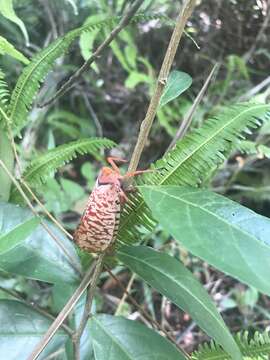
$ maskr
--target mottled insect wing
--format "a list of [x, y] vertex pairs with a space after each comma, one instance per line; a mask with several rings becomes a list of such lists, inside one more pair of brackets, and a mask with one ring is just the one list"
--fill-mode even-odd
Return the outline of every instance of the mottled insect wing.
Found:
[[86, 208], [78, 226], [74, 234], [74, 238], [79, 247], [89, 252], [93, 252], [98, 253], [103, 252], [109, 248], [114, 242], [117, 232], [119, 223], [120, 211], [120, 196], [121, 188], [115, 184], [105, 184], [99, 185], [98, 180], [89, 198]]

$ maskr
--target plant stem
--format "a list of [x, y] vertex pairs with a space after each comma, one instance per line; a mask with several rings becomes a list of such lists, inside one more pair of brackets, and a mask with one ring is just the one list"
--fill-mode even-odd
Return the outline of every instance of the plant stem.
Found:
[[62, 251], [66, 256], [69, 261], [70, 264], [74, 269], [77, 272], [81, 275], [82, 274], [81, 270], [74, 261], [74, 260], [66, 249], [65, 247], [59, 239], [53, 233], [49, 227], [42, 219], [33, 206], [18, 182], [7, 168], [3, 162], [4, 161], [0, 160], [0, 165], [4, 170], [10, 178], [11, 180], [17, 188], [20, 193], [28, 206], [34, 215], [38, 217], [40, 219], [40, 223], [43, 227], [53, 239]]
[[212, 69], [196, 98], [191, 107], [185, 116], [175, 136], [169, 146], [167, 150], [167, 152], [175, 145], [177, 141], [183, 138], [187, 131], [191, 123], [194, 114], [203, 97], [212, 78], [218, 66], [217, 62]]
[[[51, 320], [55, 321], [55, 317], [51, 314], [45, 310], [34, 303], [26, 300], [18, 293], [15, 291], [10, 290], [0, 286], [0, 290], [10, 295], [24, 303], [25, 305]], [[74, 334], [74, 332], [70, 327], [63, 323], [61, 326], [66, 332], [69, 336], [73, 336]]]
[[179, 344], [177, 344], [176, 340], [154, 319], [149, 315], [135, 299], [130, 294], [128, 290], [124, 287], [120, 281], [110, 270], [106, 265], [106, 269], [112, 278], [117, 282], [119, 286], [126, 295], [130, 300], [131, 302], [146, 319], [150, 322], [153, 327], [155, 327], [164, 333], [164, 334], [180, 351], [184, 353], [187, 359], [190, 359], [190, 357], [184, 350], [180, 348]]
[[20, 182], [27, 190], [36, 202], [48, 217], [70, 240], [73, 240], [73, 236], [69, 233], [57, 219], [51, 214], [50, 213], [42, 203], [35, 194], [30, 187], [23, 178], [20, 178], [19, 180]]
[[79, 286], [69, 300], [57, 317], [41, 340], [34, 349], [30, 356], [29, 356], [27, 360], [36, 360], [40, 354], [44, 349], [51, 339], [55, 334], [61, 325], [65, 320], [76, 304], [88, 286], [91, 281], [92, 276], [94, 268], [95, 268], [96, 262], [93, 262], [84, 276]]
[[115, 312], [115, 315], [120, 315], [122, 310], [122, 308], [131, 289], [134, 281], [136, 277], [136, 275], [134, 272], [131, 276], [127, 286], [123, 292], [123, 295], [119, 303]]
[[135, 0], [133, 4], [129, 7], [126, 13], [120, 21], [118, 25], [115, 27], [104, 41], [94, 52], [90, 57], [69, 79], [48, 101], [44, 103], [39, 105], [39, 107], [43, 107], [48, 105], [51, 103], [55, 102], [55, 100], [67, 92], [72, 87], [74, 83], [82, 74], [82, 73], [86, 71], [94, 61], [98, 59], [103, 50], [107, 48], [113, 40], [119, 33], [122, 30], [127, 26], [132, 18], [140, 7], [144, 0]]
[[103, 264], [103, 260], [105, 256], [105, 252], [101, 254], [100, 254], [97, 260], [94, 272], [91, 283], [88, 288], [87, 291], [87, 297], [81, 321], [77, 330], [73, 337], [74, 351], [74, 360], [80, 360], [80, 340], [88, 320], [91, 315], [91, 309], [94, 296], [98, 281], [99, 277], [101, 273]]
[[145, 117], [141, 125], [139, 135], [131, 159], [128, 170], [130, 172], [136, 171], [143, 150], [147, 140], [150, 130], [158, 109], [159, 103], [162, 93], [167, 81], [168, 76], [174, 60], [176, 52], [186, 24], [188, 19], [191, 15], [194, 8], [196, 4], [196, 0], [185, 0], [185, 1], [179, 15], [172, 35], [169, 44], [162, 64], [153, 96], [151, 98], [149, 106]]

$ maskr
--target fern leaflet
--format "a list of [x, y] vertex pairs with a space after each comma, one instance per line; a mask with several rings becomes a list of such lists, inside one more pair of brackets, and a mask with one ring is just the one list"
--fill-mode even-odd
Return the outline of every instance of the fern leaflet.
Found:
[[258, 155], [259, 157], [263, 157], [270, 158], [270, 149], [268, 146], [261, 144], [256, 144], [255, 142], [246, 140], [245, 141], [241, 141], [239, 145], [238, 144], [238, 149], [243, 153], [251, 155]]
[[8, 102], [9, 104], [10, 95], [9, 91], [8, 86], [5, 80], [5, 75], [1, 69], [0, 70], [0, 124], [3, 119], [4, 119], [4, 122], [8, 121], [7, 110]]
[[22, 177], [31, 185], [36, 185], [42, 183], [44, 183], [49, 175], [54, 172], [62, 166], [78, 156], [76, 155], [90, 154], [94, 156], [99, 157], [99, 150], [103, 148], [111, 148], [115, 146], [114, 142], [108, 139], [102, 138], [89, 138], [85, 139], [82, 139], [64, 144], [57, 147], [48, 151], [44, 154], [39, 156], [33, 160], [27, 167], [24, 172]]
[[[105, 26], [111, 26], [119, 20], [119, 17], [112, 17], [93, 24], [87, 24], [71, 31], [53, 42], [47, 47], [34, 56], [29, 65], [25, 67], [16, 84], [11, 96], [9, 112], [12, 127], [18, 131], [25, 125], [27, 118], [27, 114], [38, 91], [41, 84], [50, 70], [51, 70], [56, 59], [65, 53], [68, 49], [73, 41], [84, 32], [96, 29], [101, 29]], [[133, 22], [149, 20], [155, 18], [164, 18], [159, 15], [149, 15], [139, 14], [133, 18]]]
[[[216, 117], [210, 119], [204, 123], [202, 127], [185, 136], [183, 140], [179, 141], [174, 148], [165, 156], [154, 164], [153, 169], [158, 170], [152, 173], [146, 174], [141, 182], [146, 184], [161, 185], [181, 185], [198, 186], [209, 174], [214, 169], [223, 162], [228, 151], [232, 147], [236, 148], [240, 138], [244, 138], [244, 133], [250, 133], [250, 129], [257, 128], [265, 118], [270, 117], [270, 105], [249, 103], [243, 103], [225, 109], [223, 113]], [[152, 229], [154, 224], [149, 210], [146, 206], [141, 196], [138, 194], [131, 196], [129, 202], [123, 210], [119, 228], [118, 238], [120, 242], [128, 243], [136, 241], [139, 238], [140, 232], [137, 225], [141, 224], [147, 229]]]
[[[238, 344], [239, 348], [245, 359], [254, 360], [267, 360], [270, 353], [270, 337], [268, 332], [260, 333], [256, 332], [253, 338], [249, 339], [249, 335], [247, 331], [243, 333], [238, 333], [235, 337], [236, 343]], [[200, 350], [194, 352], [191, 356], [191, 360], [232, 360], [232, 358], [227, 354], [224, 351], [219, 345], [212, 341], [208, 344], [204, 344], [198, 348]]]

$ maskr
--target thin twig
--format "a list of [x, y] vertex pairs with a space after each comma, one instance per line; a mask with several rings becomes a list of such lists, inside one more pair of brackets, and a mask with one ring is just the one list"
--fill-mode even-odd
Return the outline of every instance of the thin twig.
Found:
[[1, 159], [0, 161], [0, 165], [4, 170], [17, 188], [20, 193], [28, 206], [34, 215], [38, 217], [40, 219], [40, 223], [43, 227], [53, 239], [55, 241], [58, 246], [66, 256], [70, 263], [70, 264], [74, 269], [77, 272], [81, 275], [81, 270], [74, 261], [70, 254], [68, 252], [65, 247], [59, 239], [53, 233], [47, 224], [43, 221], [41, 217], [35, 209], [26, 195], [18, 182], [13, 176]]
[[160, 71], [155, 89], [148, 108], [145, 118], [142, 123], [140, 129], [139, 135], [131, 159], [128, 170], [130, 172], [136, 171], [143, 150], [145, 145], [153, 122], [158, 108], [160, 99], [164, 88], [166, 84], [168, 76], [174, 60], [178, 46], [188, 19], [191, 15], [194, 8], [196, 4], [196, 0], [186, 0], [184, 3], [179, 15], [164, 58]]
[[144, 0], [135, 0], [133, 4], [129, 7], [126, 13], [120, 21], [118, 25], [115, 27], [104, 41], [94, 52], [90, 57], [69, 79], [48, 101], [42, 104], [38, 105], [39, 107], [43, 107], [55, 102], [57, 98], [58, 98], [67, 92], [72, 87], [75, 82], [90, 66], [94, 61], [98, 59], [100, 55], [109, 45], [118, 34], [122, 30], [127, 26], [132, 18], [140, 7]]
[[248, 92], [244, 94], [240, 97], [239, 97], [238, 101], [246, 101], [250, 99], [250, 98], [254, 96], [258, 93], [264, 88], [269, 86], [270, 82], [270, 76], [269, 76], [266, 78], [261, 82], [249, 90], [248, 91]]
[[[51, 320], [55, 321], [55, 317], [51, 314], [34, 303], [26, 300], [21, 296], [18, 292], [7, 289], [1, 286], [0, 285], [0, 290], [4, 291], [5, 292], [10, 295], [19, 300], [23, 303], [30, 308], [34, 309], [37, 312]], [[69, 336], [73, 336], [74, 332], [70, 327], [63, 323], [62, 322], [61, 326], [66, 332]]]
[[61, 325], [65, 320], [76, 304], [90, 283], [95, 266], [96, 262], [93, 262], [84, 276], [79, 286], [57, 317], [41, 340], [34, 349], [32, 353], [27, 360], [36, 360], [40, 354], [55, 334]]
[[261, 40], [263, 37], [264, 33], [268, 26], [270, 21], [270, 0], [268, 0], [267, 3], [267, 13], [260, 29], [255, 39], [252, 44], [251, 48], [248, 50], [246, 54], [244, 54], [243, 58], [246, 63], [250, 60], [254, 53], [258, 44]]
[[171, 149], [176, 143], [179, 140], [183, 138], [187, 131], [191, 123], [194, 114], [203, 97], [210, 82], [216, 70], [219, 65], [217, 62], [212, 69], [196, 98], [188, 112], [182, 122], [176, 134], [168, 148], [167, 151]]
[[94, 273], [92, 279], [91, 283], [88, 288], [87, 293], [87, 297], [82, 317], [81, 321], [76, 332], [73, 337], [74, 351], [74, 360], [80, 360], [80, 340], [88, 320], [91, 314], [91, 309], [94, 296], [100, 274], [102, 270], [103, 264], [103, 260], [105, 256], [105, 252], [101, 254], [100, 254], [97, 260]]
[[[10, 140], [14, 155], [16, 164], [18, 168], [20, 177], [19, 181], [25, 186], [28, 191], [39, 205], [48, 217], [54, 222], [57, 227], [61, 230], [73, 241], [72, 235], [68, 233], [60, 223], [50, 214], [46, 208], [37, 197], [22, 177], [22, 168], [19, 157], [17, 151], [16, 146], [12, 132], [10, 126], [10, 122], [9, 118], [5, 117], [8, 132], [8, 136]], [[9, 176], [11, 180], [12, 180], [14, 184], [23, 197], [29, 207], [36, 216], [36, 210], [30, 205], [31, 203], [27, 196], [24, 192], [22, 188], [20, 190], [16, 181], [14, 177], [13, 181], [10, 173]], [[55, 240], [56, 236], [54, 234], [52, 237], [61, 248], [67, 256], [73, 265], [75, 265], [75, 270], [82, 274], [81, 271], [74, 262], [66, 250], [61, 247], [65, 247], [58, 238]], [[47, 227], [45, 223], [45, 228], [47, 231]], [[40, 224], [44, 227], [43, 223]], [[48, 233], [50, 234], [51, 230]]]
[[61, 348], [55, 351], [49, 355], [45, 358], [43, 359], [46, 360], [55, 360], [61, 358], [63, 358], [58, 356], [62, 354], [65, 356], [63, 356], [64, 359], [66, 354], [64, 354], [62, 353], [65, 353], [65, 349], [66, 348], [62, 347]]
[[130, 300], [131, 302], [138, 310], [144, 317], [150, 321], [151, 325], [164, 333], [167, 338], [172, 341], [172, 342], [179, 350], [183, 352], [188, 359], [190, 359], [190, 356], [182, 349], [181, 349], [179, 345], [170, 333], [169, 333], [154, 319], [144, 310], [140, 304], [138, 304], [136, 300], [130, 294], [122, 284], [118, 278], [113, 274], [107, 266], [105, 266], [106, 269], [112, 278], [117, 282], [119, 286], [122, 290], [127, 296]]
[[136, 275], [137, 274], [133, 273], [124, 292], [123, 291], [123, 295], [119, 303], [115, 312], [115, 316], [116, 315], [122, 314], [121, 313], [123, 305], [125, 302], [128, 295], [127, 295], [130, 291], [132, 287], [134, 281], [136, 277]]
[[95, 124], [97, 132], [97, 136], [102, 137], [103, 137], [103, 130], [99, 120], [96, 113], [95, 112], [92, 106], [86, 93], [82, 92], [84, 93], [82, 94], [86, 107], [88, 110]]
[[54, 40], [57, 39], [58, 35], [57, 27], [56, 24], [53, 13], [51, 8], [50, 3], [48, 0], [40, 0], [39, 2], [43, 7], [46, 15], [45, 16], [49, 21], [51, 29], [52, 29], [52, 35]]
[[41, 208], [44, 212], [57, 227], [62, 231], [63, 231], [66, 236], [71, 240], [73, 240], [73, 237], [63, 226], [46, 208], [38, 198], [27, 183], [25, 181], [23, 178], [20, 178], [19, 180], [22, 185], [26, 188], [33, 198]]

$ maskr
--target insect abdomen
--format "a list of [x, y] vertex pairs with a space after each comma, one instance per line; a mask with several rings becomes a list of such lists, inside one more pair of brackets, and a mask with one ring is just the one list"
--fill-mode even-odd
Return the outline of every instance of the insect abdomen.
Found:
[[117, 232], [120, 214], [120, 201], [119, 197], [120, 189], [116, 186], [112, 184], [107, 184], [105, 185], [96, 185], [89, 198], [86, 209], [74, 234], [74, 238], [78, 245], [78, 246], [87, 251], [92, 252], [103, 252], [114, 242]]

